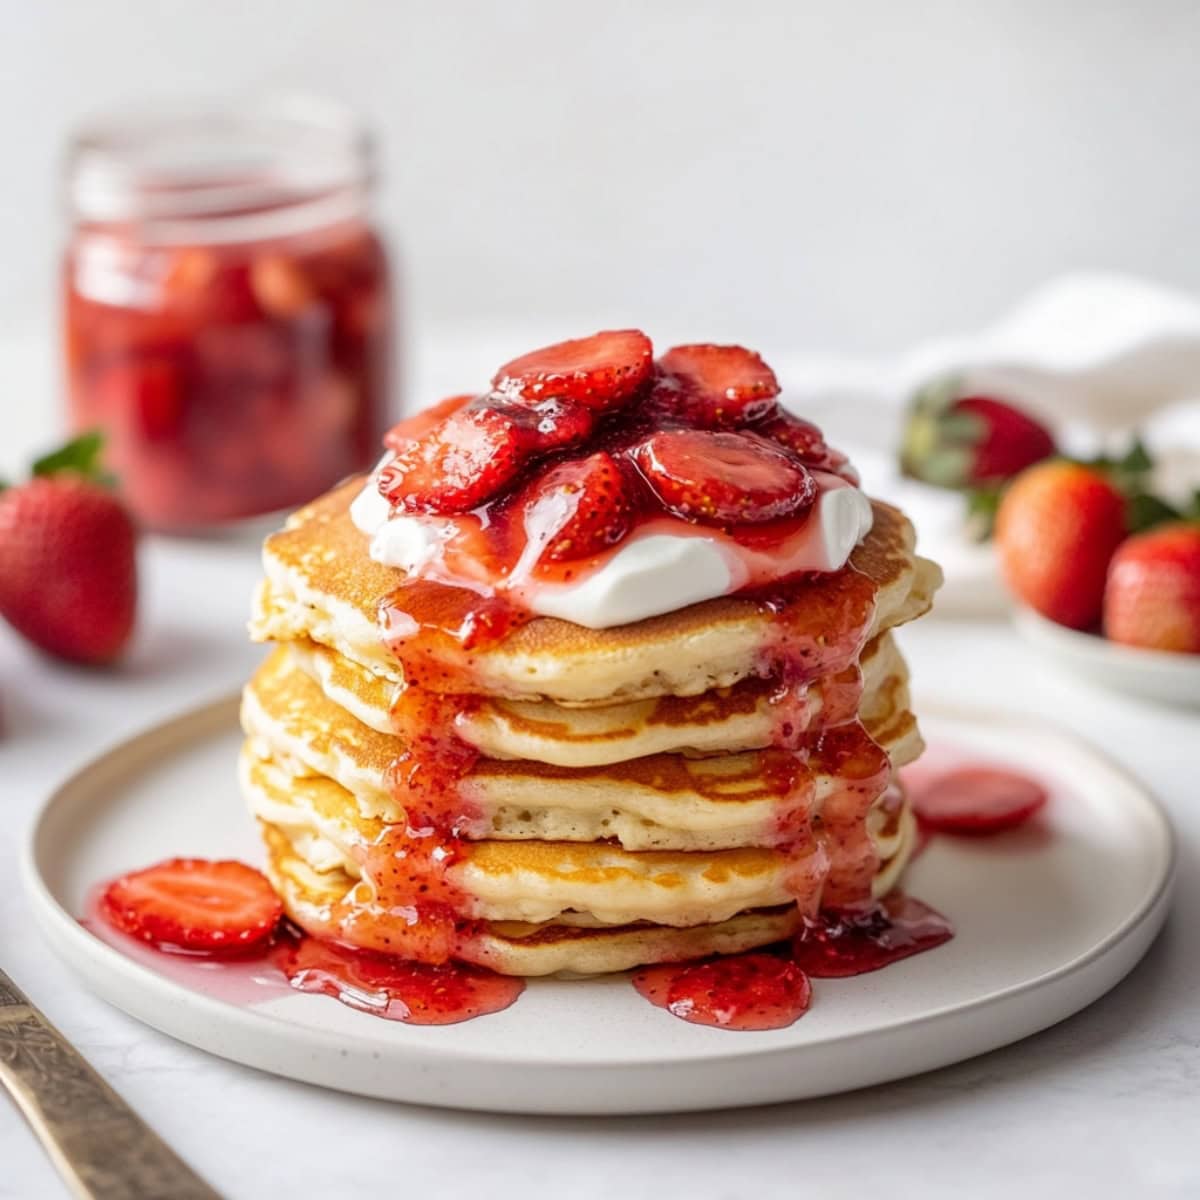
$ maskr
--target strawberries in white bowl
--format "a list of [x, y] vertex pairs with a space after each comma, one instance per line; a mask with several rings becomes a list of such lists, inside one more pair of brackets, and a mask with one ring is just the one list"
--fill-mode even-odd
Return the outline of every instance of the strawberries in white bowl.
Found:
[[1003, 576], [1021, 606], [1017, 626], [1040, 649], [1081, 674], [1126, 693], [1142, 695], [1172, 703], [1200, 706], [1200, 511], [1180, 512], [1145, 490], [1149, 462], [1137, 446], [1125, 461], [1084, 464], [1058, 459], [1033, 466], [1016, 478], [1003, 495], [996, 518], [996, 540]]

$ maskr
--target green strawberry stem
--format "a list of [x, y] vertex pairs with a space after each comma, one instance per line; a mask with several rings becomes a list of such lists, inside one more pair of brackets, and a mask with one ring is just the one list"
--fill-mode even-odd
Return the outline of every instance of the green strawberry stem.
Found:
[[98, 431], [89, 431], [77, 437], [59, 449], [41, 457], [33, 463], [32, 472], [33, 477], [45, 477], [66, 473], [70, 473], [95, 483], [110, 487], [115, 482], [114, 477], [103, 469], [100, 459], [104, 441], [103, 435]]

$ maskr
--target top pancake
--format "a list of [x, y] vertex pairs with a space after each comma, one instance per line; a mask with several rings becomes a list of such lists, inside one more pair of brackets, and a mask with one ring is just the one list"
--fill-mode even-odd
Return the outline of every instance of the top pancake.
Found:
[[[756, 673], [782, 617], [749, 599], [729, 595], [628, 625], [596, 630], [554, 618], [537, 617], [492, 646], [456, 654], [447, 665], [470, 679], [476, 691], [515, 699], [550, 699], [563, 704], [592, 704], [665, 695], [697, 695], [715, 687], [727, 687]], [[309, 638], [397, 682], [403, 678], [402, 667], [381, 639], [377, 618], [379, 604], [406, 580], [404, 572], [375, 563], [368, 555], [368, 539], [353, 525], [347, 509], [363, 483], [357, 477], [293, 514], [282, 531], [268, 537], [263, 548], [266, 580], [257, 593], [251, 633], [258, 641]], [[871, 636], [927, 612], [942, 575], [936, 565], [915, 555], [913, 527], [897, 509], [876, 500], [874, 528], [852, 554], [851, 564], [877, 584], [876, 607]], [[836, 574], [814, 576], [791, 605], [814, 599], [809, 589], [832, 588]]]

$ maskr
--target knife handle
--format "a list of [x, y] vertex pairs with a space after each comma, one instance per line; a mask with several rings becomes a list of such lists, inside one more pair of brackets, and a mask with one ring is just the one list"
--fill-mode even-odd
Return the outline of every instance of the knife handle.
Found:
[[31, 1003], [4, 972], [0, 970], [0, 1083], [8, 1090], [73, 1193], [82, 1200], [222, 1200], [219, 1195], [187, 1166], [138, 1116]]

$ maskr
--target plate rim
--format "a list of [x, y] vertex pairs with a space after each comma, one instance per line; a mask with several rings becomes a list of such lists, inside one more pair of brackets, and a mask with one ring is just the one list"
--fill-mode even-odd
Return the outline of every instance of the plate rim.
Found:
[[[1041, 992], [1103, 959], [1151, 922], [1156, 923], [1146, 947], [1167, 915], [1178, 872], [1178, 839], [1168, 813], [1153, 792], [1132, 772], [1086, 738], [1054, 722], [1042, 721], [1008, 709], [939, 702], [936, 697], [919, 699], [920, 717], [972, 724], [1002, 725], [1069, 742], [1141, 800], [1144, 816], [1149, 816], [1161, 857], [1154, 882], [1137, 906], [1095, 945], [1044, 973], [964, 1002], [945, 1004], [914, 1017], [895, 1017], [865, 1030], [845, 1031], [808, 1045], [782, 1045], [770, 1038], [752, 1046], [731, 1038], [715, 1041], [700, 1054], [683, 1057], [676, 1053], [633, 1058], [531, 1060], [513, 1055], [500, 1041], [495, 1047], [463, 1049], [448, 1038], [425, 1045], [396, 1043], [389, 1052], [403, 1056], [413, 1066], [454, 1062], [487, 1066], [507, 1065], [533, 1071], [570, 1070], [653, 1069], [669, 1065], [701, 1066], [836, 1047], [841, 1043], [917, 1029], [952, 1016], [975, 1019], [981, 1013], [1016, 996]], [[349, 1043], [376, 1048], [379, 1042], [369, 1035], [303, 1025], [261, 1007], [239, 1006], [194, 990], [131, 958], [90, 933], [54, 895], [39, 862], [45, 830], [55, 808], [86, 782], [85, 777], [130, 755], [142, 755], [157, 741], [195, 741], [211, 734], [216, 724], [236, 715], [241, 690], [198, 704], [109, 744], [57, 783], [38, 804], [26, 830], [19, 856], [19, 877], [37, 923], [58, 958], [99, 998], [171, 1037], [221, 1057], [231, 1058], [117, 1002], [95, 981], [98, 975], [113, 972], [164, 1003], [184, 999], [191, 1012], [213, 1021], [232, 1022], [246, 1032], [266, 1022], [281, 1038], [310, 1047], [315, 1042], [327, 1051], [339, 1051]], [[233, 1058], [253, 1068], [279, 1074], [268, 1067]], [[343, 1090], [376, 1096], [348, 1084]], [[568, 1109], [564, 1113], [620, 1110]], [[463, 1104], [441, 1102], [443, 1107], [466, 1108]], [[1054, 1019], [1064, 1019], [1093, 1000]], [[536, 1111], [515, 1107], [509, 1112]], [[317, 1083], [337, 1090], [337, 1084]]]

